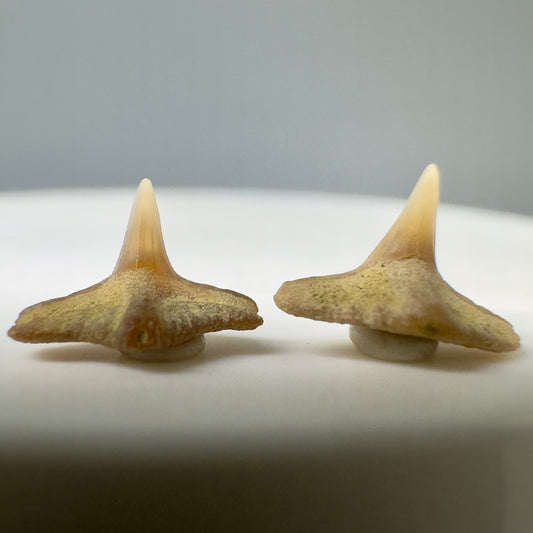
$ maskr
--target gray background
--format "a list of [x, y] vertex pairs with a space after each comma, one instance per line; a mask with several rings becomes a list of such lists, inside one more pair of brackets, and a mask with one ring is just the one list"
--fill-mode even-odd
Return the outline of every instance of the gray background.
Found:
[[0, 0], [0, 189], [51, 187], [135, 186], [140, 177], [149, 176], [156, 185], [261, 187], [342, 191], [405, 197], [426, 163], [437, 161], [443, 173], [442, 196], [444, 201], [533, 214], [533, 175], [530, 162], [533, 134], [533, 2], [526, 0], [502, 2], [492, 0], [404, 1], [293, 0], [97, 1], [92, 2]]

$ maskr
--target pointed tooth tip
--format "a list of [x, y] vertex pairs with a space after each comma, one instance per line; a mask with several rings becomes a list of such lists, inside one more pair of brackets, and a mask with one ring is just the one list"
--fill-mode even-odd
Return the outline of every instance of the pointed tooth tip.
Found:
[[412, 190], [411, 194], [407, 203], [412, 206], [414, 204], [421, 207], [420, 198], [424, 198], [426, 203], [430, 198], [434, 200], [434, 205], [438, 204], [440, 184], [440, 172], [436, 164], [432, 163], [427, 165]]
[[147, 178], [143, 178], [140, 182], [138, 188], [138, 190], [142, 190], [149, 191], [147, 190], [153, 191], [153, 186], [151, 180]]
[[140, 182], [137, 189], [135, 197], [137, 202], [142, 200], [143, 203], [150, 201], [155, 201], [155, 192], [151, 181], [147, 178], [143, 178]]
[[437, 182], [438, 184], [440, 177], [440, 172], [438, 166], [434, 163], [430, 163], [432, 164], [427, 165], [421, 175], [420, 179], [429, 180], [433, 180]]

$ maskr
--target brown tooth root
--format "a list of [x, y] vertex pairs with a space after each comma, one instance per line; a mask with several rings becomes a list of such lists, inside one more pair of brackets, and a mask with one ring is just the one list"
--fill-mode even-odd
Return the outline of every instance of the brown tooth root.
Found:
[[22, 311], [14, 326], [9, 331], [9, 336], [18, 341], [34, 343], [69, 342], [89, 342], [117, 349], [129, 357], [148, 360], [173, 360], [191, 356], [202, 350], [205, 343], [202, 334], [227, 329], [243, 330], [255, 328], [262, 324], [255, 301], [239, 293], [189, 281], [175, 273], [167, 257], [161, 231], [160, 220], [152, 185], [148, 179], [143, 179], [139, 186], [131, 213], [123, 245], [115, 268], [110, 277], [95, 285], [67, 296], [38, 303]]
[[519, 339], [508, 322], [456, 292], [443, 279], [436, 268], [434, 251], [436, 214], [439, 196], [439, 170], [433, 163], [425, 169], [399, 217], [375, 249], [361, 266], [347, 273], [301, 279], [283, 283], [274, 298], [277, 306], [288, 313], [296, 316], [351, 325], [350, 337], [362, 352], [377, 358], [396, 360], [415, 360], [429, 356], [434, 352], [439, 341], [497, 352], [511, 351], [519, 347]]

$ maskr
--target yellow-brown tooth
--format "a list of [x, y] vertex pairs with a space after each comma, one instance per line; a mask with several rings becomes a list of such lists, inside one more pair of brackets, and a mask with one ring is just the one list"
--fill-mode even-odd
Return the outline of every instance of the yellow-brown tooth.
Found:
[[436, 211], [438, 206], [439, 171], [433, 163], [426, 168], [397, 220], [369, 257], [360, 267], [346, 273], [300, 279], [283, 283], [274, 297], [277, 306], [291, 315], [325, 321], [352, 325], [350, 334], [356, 345], [367, 354], [379, 358], [397, 360], [414, 360], [429, 356], [436, 348], [439, 341], [497, 352], [511, 351], [519, 347], [519, 339], [507, 321], [459, 294], [445, 282], [437, 270], [434, 252]]
[[204, 343], [203, 334], [226, 329], [254, 329], [262, 324], [255, 302], [242, 294], [208, 285], [195, 283], [179, 276], [173, 270], [166, 253], [161, 231], [159, 215], [152, 186], [149, 180], [145, 179], [140, 183], [130, 217], [123, 245], [115, 268], [111, 276], [99, 283], [70, 295], [35, 304], [22, 311], [14, 326], [7, 333], [17, 341], [34, 343], [69, 342], [89, 342], [117, 349], [129, 357], [147, 360], [173, 360], [191, 356], [203, 349]]

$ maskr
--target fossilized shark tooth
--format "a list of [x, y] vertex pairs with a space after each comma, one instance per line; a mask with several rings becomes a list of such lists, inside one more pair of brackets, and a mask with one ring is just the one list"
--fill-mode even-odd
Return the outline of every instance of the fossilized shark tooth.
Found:
[[284, 283], [273, 298], [279, 308], [293, 315], [323, 321], [350, 324], [350, 338], [362, 352], [377, 358], [395, 360], [416, 360], [433, 354], [439, 341], [497, 352], [511, 351], [519, 347], [519, 339], [508, 322], [458, 293], [446, 283], [438, 272], [435, 261], [435, 223], [439, 197], [439, 171], [435, 164], [430, 164], [424, 171], [399, 217], [375, 249], [361, 266], [347, 273], [301, 279]]
[[80, 341], [98, 344], [117, 349], [128, 357], [147, 360], [173, 360], [191, 356], [203, 349], [205, 342], [202, 334], [227, 329], [244, 330], [257, 328], [263, 321], [253, 300], [239, 293], [189, 281], [175, 273], [167, 256], [162, 235], [159, 215], [152, 185], [148, 179], [143, 179], [138, 188], [121, 251], [112, 275], [96, 285], [67, 296], [38, 303], [22, 311], [14, 326], [9, 331], [9, 336], [21, 342], [40, 343]]

